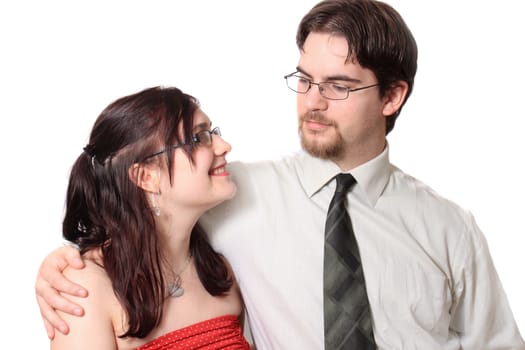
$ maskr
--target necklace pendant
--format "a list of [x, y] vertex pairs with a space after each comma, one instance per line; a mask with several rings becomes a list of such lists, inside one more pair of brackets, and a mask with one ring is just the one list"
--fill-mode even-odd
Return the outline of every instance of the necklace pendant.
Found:
[[181, 280], [180, 276], [177, 276], [174, 281], [169, 282], [167, 287], [168, 291], [168, 294], [172, 297], [180, 297], [184, 294], [184, 290], [181, 286]]
[[182, 287], [178, 286], [174, 283], [170, 283], [169, 287], [168, 288], [168, 292], [171, 297], [180, 297], [184, 294], [184, 290]]
[[167, 292], [170, 297], [176, 297], [174, 298], [180, 297], [184, 294], [184, 290], [181, 286], [181, 275], [185, 270], [188, 266], [190, 264], [192, 255], [191, 256], [191, 252], [188, 256], [187, 260], [180, 272], [176, 273], [173, 281], [168, 282], [167, 287]]

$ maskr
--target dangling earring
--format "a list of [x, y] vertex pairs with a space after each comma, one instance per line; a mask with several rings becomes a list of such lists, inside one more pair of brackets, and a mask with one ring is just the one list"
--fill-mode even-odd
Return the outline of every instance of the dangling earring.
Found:
[[155, 199], [155, 195], [159, 195], [161, 194], [160, 189], [159, 189], [158, 193], [151, 193], [151, 195], [152, 209], [155, 216], [159, 217], [161, 212], [160, 209], [160, 207], [156, 206]]

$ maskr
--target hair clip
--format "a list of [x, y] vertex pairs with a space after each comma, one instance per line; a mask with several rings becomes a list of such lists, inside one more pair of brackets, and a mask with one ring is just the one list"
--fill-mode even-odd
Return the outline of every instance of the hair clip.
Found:
[[95, 169], [95, 155], [90, 152], [90, 148], [91, 148], [89, 144], [83, 148], [83, 150], [89, 157], [90, 155], [91, 164], [94, 171]]

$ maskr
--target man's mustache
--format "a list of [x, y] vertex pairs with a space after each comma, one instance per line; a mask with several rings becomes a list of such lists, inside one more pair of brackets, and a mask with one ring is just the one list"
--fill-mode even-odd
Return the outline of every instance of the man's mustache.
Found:
[[301, 115], [300, 120], [301, 122], [305, 122], [312, 121], [317, 122], [328, 125], [335, 125], [335, 123], [324, 116], [323, 113], [316, 111], [311, 111], [313, 112], [308, 112]]

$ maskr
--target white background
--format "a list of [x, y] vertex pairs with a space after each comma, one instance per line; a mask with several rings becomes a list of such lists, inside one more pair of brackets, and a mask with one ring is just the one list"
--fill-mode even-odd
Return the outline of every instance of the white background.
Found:
[[[2, 242], [0, 302], [3, 342], [21, 343], [17, 348], [43, 349], [49, 346], [35, 301], [34, 281], [39, 264], [46, 254], [61, 244], [61, 223], [65, 190], [69, 168], [84, 146], [90, 129], [99, 112], [116, 98], [153, 85], [174, 85], [199, 98], [203, 109], [223, 131], [223, 135], [234, 147], [229, 159], [253, 160], [278, 157], [298, 148], [296, 133], [295, 95], [286, 88], [283, 76], [294, 70], [298, 57], [295, 41], [295, 29], [301, 17], [317, 0], [259, 1], [155, 1], [89, 2], [20, 0], [0, 3], [0, 153], [3, 208], [0, 212]], [[525, 27], [516, 1], [423, 1], [391, 0], [411, 28], [420, 48], [419, 68], [414, 91], [389, 138], [393, 163], [432, 186], [436, 190], [473, 212], [489, 243], [492, 255], [521, 331], [525, 333], [524, 218], [523, 154], [525, 57], [522, 37]]]

